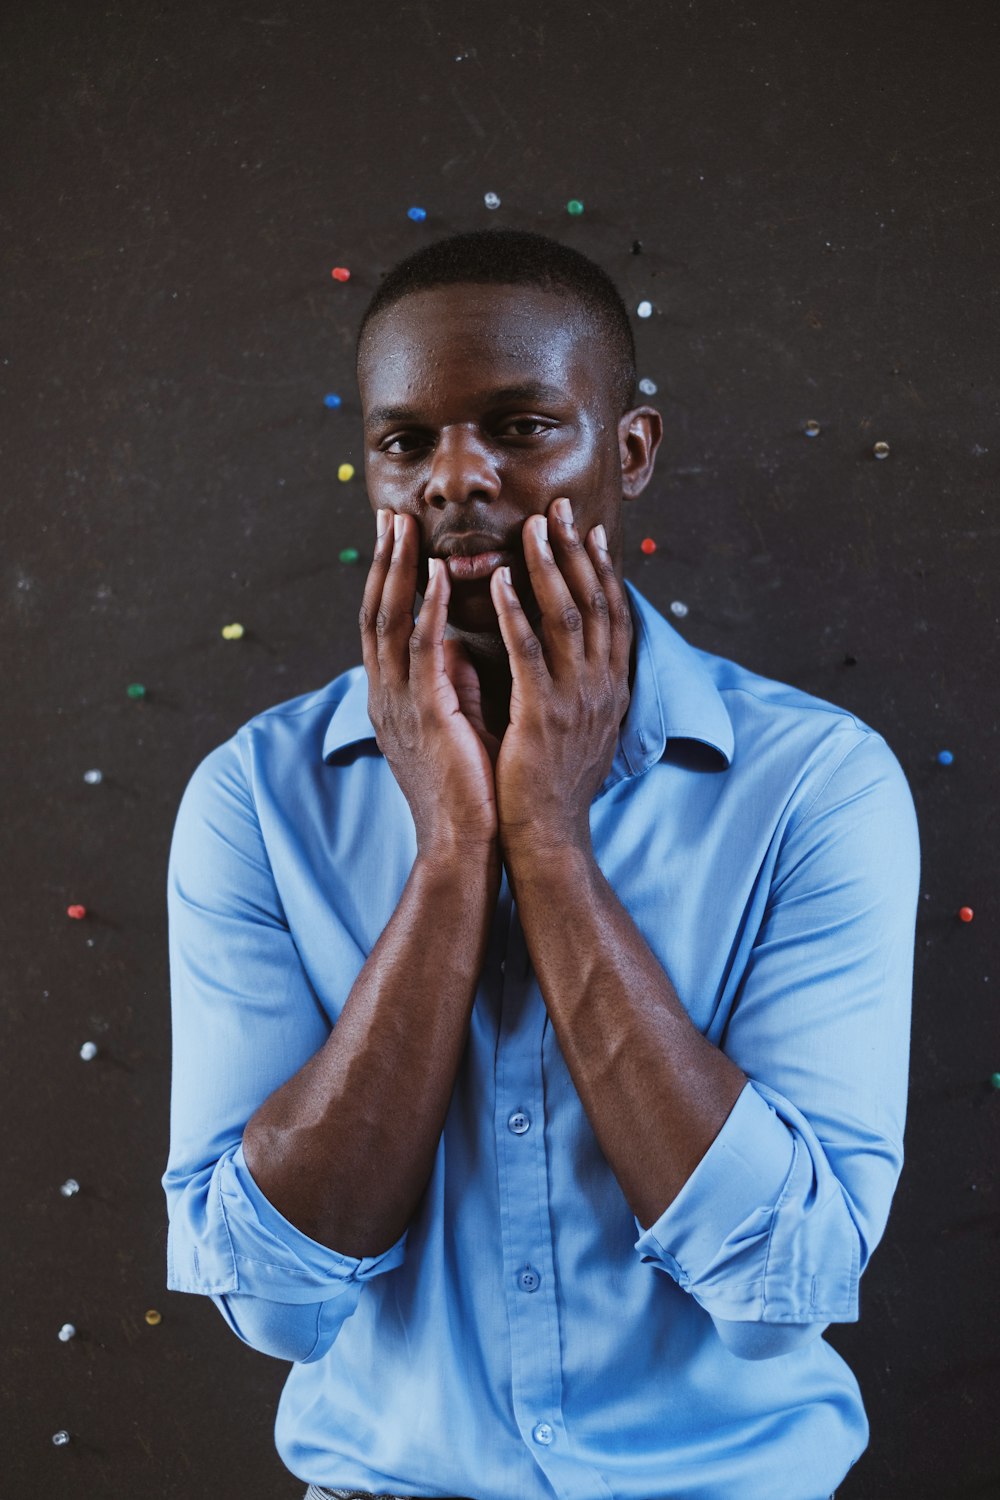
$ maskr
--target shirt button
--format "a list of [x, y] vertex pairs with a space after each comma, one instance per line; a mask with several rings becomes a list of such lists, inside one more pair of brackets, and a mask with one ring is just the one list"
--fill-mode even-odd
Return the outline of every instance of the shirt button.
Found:
[[531, 1122], [529, 1116], [524, 1112], [519, 1110], [512, 1113], [508, 1119], [508, 1127], [511, 1132], [519, 1135], [525, 1133], [530, 1127]]
[[540, 1276], [532, 1267], [526, 1266], [519, 1275], [518, 1279], [518, 1283], [521, 1289], [527, 1292], [534, 1292], [538, 1289], [540, 1282]]
[[534, 1427], [532, 1435], [535, 1441], [542, 1445], [549, 1445], [553, 1441], [554, 1433], [552, 1427], [547, 1423], [541, 1422]]

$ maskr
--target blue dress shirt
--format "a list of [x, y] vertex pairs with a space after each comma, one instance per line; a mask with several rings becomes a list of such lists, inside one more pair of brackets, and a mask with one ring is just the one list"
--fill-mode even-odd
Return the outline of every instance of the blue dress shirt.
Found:
[[254, 1110], [321, 1048], [402, 893], [417, 851], [410, 809], [373, 737], [363, 666], [256, 716], [200, 762], [177, 811], [167, 878], [173, 1025], [171, 1140], [166, 1174], [169, 1288], [210, 1296], [233, 1331], [252, 1347], [293, 1363], [279, 1404], [275, 1441], [286, 1466], [305, 1482], [419, 1496], [462, 1495], [481, 1500], [812, 1500], [827, 1497], [865, 1448], [869, 1430], [855, 1377], [821, 1335], [826, 1325], [858, 1318], [858, 1279], [882, 1233], [901, 1166], [919, 852], [913, 804], [901, 768], [882, 738], [849, 712], [690, 646], [628, 581], [636, 638], [635, 684], [612, 767], [590, 808], [594, 857], [701, 1032], [743, 1068], [749, 1079], [721, 1131], [677, 1197], [647, 1229], [633, 1216], [584, 1112], [551, 1026], [505, 877], [458, 1074], [428, 1189], [406, 1232], [382, 1255], [358, 1259], [324, 1247], [286, 1221], [249, 1175], [240, 1140]]

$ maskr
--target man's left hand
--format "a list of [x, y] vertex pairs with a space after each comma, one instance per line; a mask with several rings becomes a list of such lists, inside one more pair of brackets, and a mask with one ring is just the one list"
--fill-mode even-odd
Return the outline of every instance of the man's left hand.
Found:
[[568, 499], [555, 499], [544, 516], [529, 517], [521, 534], [530, 582], [541, 611], [541, 638], [531, 627], [515, 591], [496, 569], [491, 579], [491, 595], [510, 660], [512, 683], [509, 719], [495, 767], [499, 834], [507, 861], [524, 853], [545, 854], [568, 848], [591, 850], [589, 815], [592, 799], [611, 768], [621, 722], [629, 706], [629, 670], [632, 624], [628, 601], [599, 526], [580, 541]]

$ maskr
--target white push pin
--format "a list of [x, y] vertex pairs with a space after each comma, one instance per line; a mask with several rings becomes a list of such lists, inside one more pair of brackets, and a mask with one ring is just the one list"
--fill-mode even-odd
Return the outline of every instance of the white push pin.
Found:
[[100, 769], [92, 769], [85, 772], [83, 778], [86, 783], [94, 785], [102, 783], [103, 778], [103, 774]]
[[77, 1180], [70, 1178], [63, 1183], [60, 1188], [60, 1193], [65, 1197], [71, 1197], [80, 1191], [80, 1186]]
[[638, 305], [636, 310], [639, 317], [643, 319], [647, 319], [652, 315], [653, 309], [651, 302], [647, 300], [643, 300]]
[[63, 1342], [69, 1342], [76, 1334], [76, 1327], [70, 1323], [65, 1323], [60, 1329], [58, 1333], [59, 1340]]
[[94, 1042], [88, 1041], [81, 1046], [79, 1054], [82, 1060], [88, 1061], [93, 1059], [97, 1056], [98, 1050], [97, 1046]]
[[644, 378], [639, 381], [639, 390], [644, 394], [649, 395], [656, 394], [658, 389], [656, 384], [652, 379]]
[[681, 601], [673, 601], [670, 605], [671, 612], [677, 617], [683, 618], [689, 614], [689, 607]]

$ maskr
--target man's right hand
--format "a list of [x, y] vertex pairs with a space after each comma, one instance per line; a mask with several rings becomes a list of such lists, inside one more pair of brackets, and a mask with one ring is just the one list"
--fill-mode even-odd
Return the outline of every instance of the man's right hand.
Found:
[[382, 512], [390, 524], [376, 543], [359, 617], [364, 662], [369, 682], [368, 712], [379, 744], [410, 806], [416, 830], [418, 854], [426, 858], [497, 854], [498, 822], [493, 768], [500, 743], [486, 730], [471, 676], [475, 669], [454, 642], [444, 643], [451, 580], [442, 561], [429, 583], [416, 626], [414, 620], [419, 539], [417, 523], [410, 515]]

